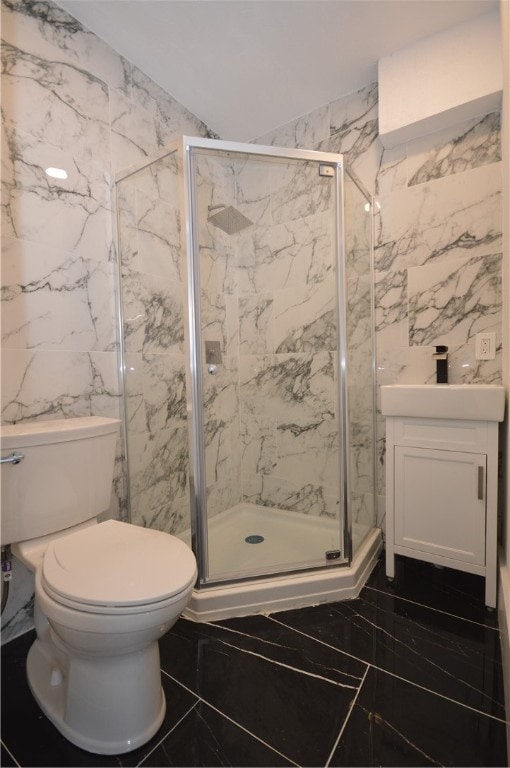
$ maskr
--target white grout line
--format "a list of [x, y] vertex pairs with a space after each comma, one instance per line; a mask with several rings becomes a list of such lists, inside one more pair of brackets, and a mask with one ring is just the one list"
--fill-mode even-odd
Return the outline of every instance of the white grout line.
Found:
[[8, 753], [10, 757], [11, 757], [15, 764], [19, 768], [20, 768], [20, 765], [12, 753], [8, 748], [3, 740], [2, 739], [1, 743], [4, 748]]
[[137, 768], [143, 765], [147, 759], [162, 743], [182, 722], [192, 711], [196, 706], [198, 702], [194, 702], [192, 706], [185, 713], [172, 727], [158, 742], [143, 759], [139, 764], [138, 762]]
[[423, 603], [417, 602], [394, 594], [381, 589], [365, 585], [365, 588], [372, 591], [379, 592], [387, 596], [401, 600], [438, 613], [458, 619], [458, 620], [468, 622], [484, 628], [499, 632], [499, 628], [486, 625], [471, 619], [468, 619], [458, 615], [429, 606]]
[[325, 764], [325, 768], [328, 768], [330, 762], [333, 757], [346, 726], [349, 720], [364, 682], [369, 670], [370, 666], [367, 666], [360, 685], [353, 700], [352, 701], [348, 712], [340, 731], [329, 756]]
[[385, 673], [410, 685], [414, 686], [450, 702], [474, 712], [480, 715], [493, 719], [504, 724], [510, 724], [510, 720], [503, 719], [497, 716], [483, 711], [464, 703], [428, 688], [418, 683], [411, 681], [383, 668], [382, 668], [372, 664], [369, 665], [378, 671]]
[[[294, 628], [279, 621], [268, 615], [269, 619], [316, 642], [337, 652], [350, 657], [361, 663], [372, 667], [377, 670], [388, 674], [409, 684], [419, 688], [472, 711], [476, 712], [481, 715], [494, 719], [499, 722], [506, 723], [509, 721], [470, 706], [452, 698], [407, 679], [374, 664], [366, 661], [347, 652]], [[482, 691], [478, 691], [484, 695]]]
[[297, 768], [299, 768], [299, 764], [294, 761], [271, 745], [266, 742], [255, 734], [222, 711], [200, 696], [197, 693], [165, 671], [161, 670], [166, 676], [197, 698], [197, 699], [216, 712], [262, 744]]

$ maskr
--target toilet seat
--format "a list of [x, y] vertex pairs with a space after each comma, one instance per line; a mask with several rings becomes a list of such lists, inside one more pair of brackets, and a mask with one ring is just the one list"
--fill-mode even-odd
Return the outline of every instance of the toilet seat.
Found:
[[113, 520], [109, 520], [54, 540], [48, 545], [41, 568], [41, 586], [52, 599], [63, 605], [90, 613], [129, 614], [158, 609], [177, 600], [194, 585], [196, 577], [196, 561], [189, 547], [176, 537], [165, 533]]

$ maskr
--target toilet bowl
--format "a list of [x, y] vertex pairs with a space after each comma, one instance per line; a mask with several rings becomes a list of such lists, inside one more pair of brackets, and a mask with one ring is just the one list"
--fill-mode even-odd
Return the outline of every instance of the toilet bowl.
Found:
[[[91, 511], [97, 512], [111, 493], [98, 494], [98, 472], [110, 472], [110, 493], [115, 443], [110, 440], [110, 453], [100, 450], [96, 438], [115, 435], [119, 423], [105, 418], [92, 423], [85, 418], [74, 425], [49, 422], [46, 432], [40, 421], [34, 430], [45, 435], [42, 445], [47, 450], [56, 442], [67, 443], [60, 459], [72, 457], [74, 443], [80, 442], [81, 459], [93, 453], [92, 468], [74, 463], [66, 477], [67, 505], [74, 495], [76, 503], [66, 511], [70, 526], [62, 527], [63, 510], [57, 511], [58, 529], [50, 508], [47, 521], [38, 515], [33, 524], [7, 519], [6, 533], [37, 531], [35, 536], [12, 542], [12, 551], [35, 575], [34, 619], [37, 636], [27, 655], [28, 684], [41, 709], [67, 739], [85, 750], [101, 754], [120, 754], [137, 748], [150, 739], [164, 721], [165, 701], [161, 685], [158, 639], [170, 629], [188, 603], [197, 575], [195, 557], [187, 545], [172, 535], [113, 520], [98, 523]], [[43, 486], [45, 454], [35, 449], [34, 433], [25, 438], [18, 432], [31, 430], [29, 425], [2, 428], [2, 458], [6, 447], [24, 455], [19, 466], [2, 466], [2, 502], [17, 496], [23, 508], [23, 485], [32, 460], [32, 474]], [[76, 491], [85, 492], [92, 481], [91, 500], [77, 500]], [[4, 439], [7, 431], [15, 432], [16, 446]], [[40, 497], [38, 510], [46, 508], [47, 498]], [[20, 466], [26, 471], [14, 476]], [[41, 488], [49, 496], [53, 489]], [[88, 482], [83, 487], [82, 474]], [[53, 430], [52, 441], [47, 433]]]
[[122, 753], [140, 747], [159, 729], [165, 713], [165, 698], [161, 689], [158, 639], [170, 629], [188, 603], [196, 577], [195, 559], [188, 547], [174, 536], [115, 521], [106, 521], [50, 541], [41, 559], [39, 545], [35, 559], [31, 560], [29, 543], [13, 548], [28, 567], [35, 566], [35, 606], [37, 638], [30, 650], [27, 661], [27, 673], [30, 689], [46, 715], [71, 742], [89, 751], [104, 754]]

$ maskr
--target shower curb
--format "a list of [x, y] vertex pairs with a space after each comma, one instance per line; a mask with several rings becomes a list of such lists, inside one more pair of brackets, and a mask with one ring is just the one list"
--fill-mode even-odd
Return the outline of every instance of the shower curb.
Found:
[[233, 584], [217, 585], [194, 590], [190, 602], [182, 615], [186, 618], [198, 622], [206, 622], [261, 613], [266, 614], [302, 607], [356, 598], [359, 594], [376, 562], [382, 547], [381, 530], [376, 528], [371, 531], [364, 540], [349, 567], [341, 566], [303, 573], [283, 575]]

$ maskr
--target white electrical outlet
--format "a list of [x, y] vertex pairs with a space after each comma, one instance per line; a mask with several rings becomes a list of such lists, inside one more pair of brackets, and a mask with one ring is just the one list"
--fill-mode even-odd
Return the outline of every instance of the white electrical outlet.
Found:
[[485, 332], [476, 334], [475, 341], [475, 356], [477, 360], [486, 360], [495, 359], [496, 353], [496, 347], [495, 332]]

